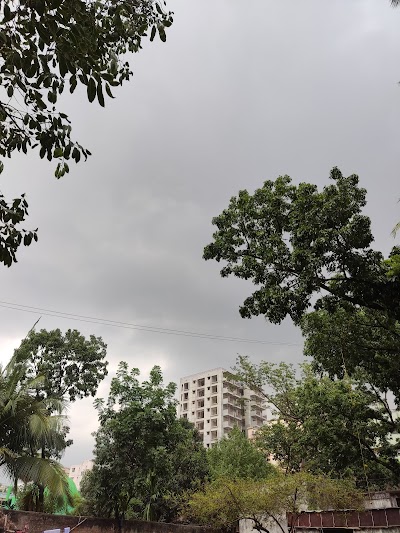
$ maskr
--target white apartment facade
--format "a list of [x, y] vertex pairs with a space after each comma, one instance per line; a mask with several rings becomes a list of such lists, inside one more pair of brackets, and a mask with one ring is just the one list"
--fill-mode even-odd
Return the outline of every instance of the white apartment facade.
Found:
[[69, 468], [67, 473], [69, 477], [73, 480], [78, 491], [80, 490], [80, 484], [84, 473], [89, 470], [92, 470], [94, 464], [92, 460], [84, 460], [81, 464], [73, 465]]
[[204, 446], [208, 448], [225, 436], [236, 426], [246, 432], [250, 428], [259, 428], [266, 422], [264, 399], [262, 395], [224, 377], [226, 370], [220, 367], [210, 370], [181, 378], [179, 389], [179, 396], [178, 415], [194, 423], [203, 438]]

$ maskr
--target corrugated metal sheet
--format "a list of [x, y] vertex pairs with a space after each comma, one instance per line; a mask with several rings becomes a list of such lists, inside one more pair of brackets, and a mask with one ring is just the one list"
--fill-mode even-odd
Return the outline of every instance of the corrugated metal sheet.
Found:
[[288, 515], [288, 521], [291, 522], [293, 518], [296, 528], [307, 529], [317, 529], [346, 528], [350, 529], [357, 528], [383, 528], [400, 526], [400, 508], [389, 508], [387, 509], [377, 509], [359, 512], [355, 511], [338, 512], [334, 511], [330, 512], [305, 512], [301, 513], [297, 516]]

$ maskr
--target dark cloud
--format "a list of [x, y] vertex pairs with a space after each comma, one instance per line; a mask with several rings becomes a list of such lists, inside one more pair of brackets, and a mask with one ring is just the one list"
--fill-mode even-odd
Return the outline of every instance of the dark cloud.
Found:
[[[133, 60], [134, 79], [103, 109], [87, 103], [84, 91], [65, 99], [77, 138], [94, 153], [88, 162], [71, 167], [71, 174], [58, 181], [50, 176], [55, 169], [32, 154], [7, 162], [1, 185], [6, 195], [27, 192], [31, 208], [30, 226], [40, 228], [40, 242], [20, 252], [18, 265], [0, 271], [3, 300], [79, 314], [168, 328], [264, 340], [278, 344], [245, 344], [133, 331], [42, 316], [40, 327], [78, 328], [85, 334], [101, 335], [109, 345], [110, 375], [121, 359], [148, 372], [152, 364], [162, 364], [168, 381], [211, 367], [232, 365], [238, 352], [256, 359], [301, 361], [301, 335], [288, 321], [277, 327], [265, 323], [264, 319], [241, 320], [237, 310], [251, 288], [247, 283], [219, 278], [218, 265], [202, 261], [202, 250], [212, 237], [211, 218], [225, 207], [230, 197], [243, 188], [253, 190], [265, 180], [289, 173], [297, 183], [303, 179], [326, 185], [331, 167], [337, 164], [346, 173], [358, 172], [369, 192], [367, 212], [372, 216], [377, 246], [387, 252], [393, 243], [389, 232], [400, 215], [397, 203], [399, 156], [400, 67], [398, 62], [400, 10], [390, 9], [389, 0], [305, 0], [253, 1], [246, 4], [237, 0], [170, 0], [169, 5], [175, 12], [175, 22], [168, 33], [167, 43], [149, 43]], [[92, 445], [90, 432], [96, 428], [96, 416], [89, 399], [70, 407], [71, 432], [76, 444], [66, 453], [65, 464], [89, 458]], [[40, 314], [27, 314], [0, 307], [3, 360]], [[103, 384], [98, 394], [106, 396], [108, 382]]]

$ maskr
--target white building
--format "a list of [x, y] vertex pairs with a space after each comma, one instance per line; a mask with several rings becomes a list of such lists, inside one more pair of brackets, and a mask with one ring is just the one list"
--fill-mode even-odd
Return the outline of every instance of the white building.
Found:
[[245, 431], [251, 428], [261, 427], [266, 422], [264, 400], [262, 395], [224, 377], [225, 369], [217, 368], [185, 377], [180, 379], [178, 415], [194, 423], [202, 436], [205, 447], [209, 447], [231, 431], [236, 426]]
[[89, 470], [92, 470], [93, 466], [93, 461], [91, 460], [85, 460], [80, 464], [71, 466], [68, 470], [67, 474], [74, 482], [78, 490], [80, 490], [80, 484], [84, 473]]

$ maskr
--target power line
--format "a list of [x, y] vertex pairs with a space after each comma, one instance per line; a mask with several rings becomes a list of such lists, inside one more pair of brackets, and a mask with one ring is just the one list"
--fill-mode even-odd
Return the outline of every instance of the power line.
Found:
[[0, 307], [13, 310], [71, 320], [124, 329], [134, 330], [146, 332], [206, 339], [254, 344], [259, 344], [283, 346], [302, 346], [298, 343], [286, 343], [274, 342], [256, 339], [250, 339], [237, 337], [227, 336], [175, 329], [144, 325], [101, 318], [60, 311], [14, 303], [12, 302], [0, 301]]

